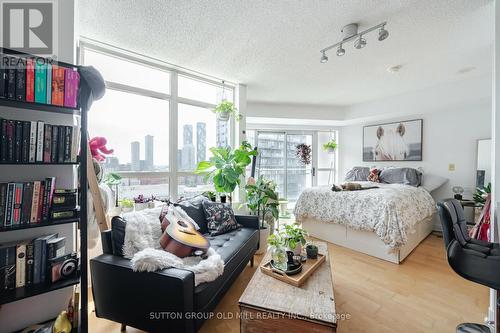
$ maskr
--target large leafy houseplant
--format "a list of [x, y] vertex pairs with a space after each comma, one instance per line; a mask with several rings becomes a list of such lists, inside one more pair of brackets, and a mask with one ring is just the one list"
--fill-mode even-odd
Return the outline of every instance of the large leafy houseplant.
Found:
[[255, 181], [255, 184], [247, 184], [245, 188], [247, 193], [247, 202], [246, 204], [251, 213], [258, 216], [261, 223], [261, 228], [265, 228], [264, 223], [267, 214], [271, 215], [274, 220], [278, 219], [279, 215], [279, 201], [278, 194], [276, 191], [276, 183], [261, 176]]
[[240, 183], [241, 177], [244, 173], [246, 168], [252, 161], [251, 157], [257, 155], [257, 151], [251, 147], [251, 146], [248, 142], [244, 141], [239, 148], [233, 150], [229, 147], [214, 147], [210, 148], [212, 155], [208, 161], [203, 161], [199, 162], [194, 174], [205, 175], [205, 182], [212, 181], [216, 192], [221, 193], [231, 194]]

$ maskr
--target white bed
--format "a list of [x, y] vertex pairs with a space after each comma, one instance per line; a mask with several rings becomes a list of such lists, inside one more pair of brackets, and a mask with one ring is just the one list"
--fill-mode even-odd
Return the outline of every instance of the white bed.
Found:
[[294, 213], [297, 221], [302, 223], [311, 236], [398, 264], [406, 258], [416, 246], [432, 232], [432, 219], [435, 212], [435, 203], [429, 192], [422, 188], [398, 184], [384, 184], [365, 182], [358, 182], [365, 186], [378, 186], [380, 188], [355, 191], [332, 192], [329, 186], [306, 189], [300, 196], [295, 207]]

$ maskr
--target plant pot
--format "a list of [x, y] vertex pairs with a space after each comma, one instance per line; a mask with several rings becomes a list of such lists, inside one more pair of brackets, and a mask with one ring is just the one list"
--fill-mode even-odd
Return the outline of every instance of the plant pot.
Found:
[[301, 245], [300, 243], [296, 245], [295, 249], [288, 248], [288, 250], [293, 252], [295, 256], [297, 256], [301, 255], [302, 251], [302, 243]]
[[135, 212], [136, 211], [140, 211], [145, 209], [148, 208], [148, 203], [134, 203]]
[[132, 207], [121, 207], [121, 212], [124, 213], [132, 212], [135, 209]]
[[221, 112], [217, 113], [217, 119], [223, 121], [228, 121], [230, 118], [230, 113], [228, 112]]
[[256, 254], [263, 254], [266, 252], [268, 245], [267, 238], [268, 240], [269, 234], [269, 228], [265, 227], [259, 230], [260, 234], [260, 238], [259, 247], [257, 251], [256, 250]]
[[287, 266], [288, 258], [286, 252], [286, 250], [282, 247], [272, 247], [271, 252], [271, 256], [274, 263], [274, 267], [275, 267], [281, 270], [285, 271], [287, 270]]
[[227, 201], [227, 196], [225, 195], [220, 195], [220, 202], [222, 203], [226, 203]]
[[328, 154], [334, 154], [336, 149], [337, 148], [327, 148], [327, 150], [326, 150]]
[[312, 259], [317, 259], [318, 251], [317, 245], [313, 247], [313, 246], [308, 245], [306, 248], [307, 258]]

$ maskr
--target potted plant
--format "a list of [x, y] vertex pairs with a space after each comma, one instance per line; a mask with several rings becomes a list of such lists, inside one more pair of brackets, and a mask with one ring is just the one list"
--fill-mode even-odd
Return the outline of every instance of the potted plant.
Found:
[[150, 198], [143, 197], [145, 196], [141, 194], [140, 196], [134, 197], [134, 207], [136, 211], [145, 210], [143, 209], [150, 208], [149, 203], [153, 200]]
[[130, 199], [123, 199], [119, 201], [119, 206], [120, 206], [123, 213], [125, 213], [133, 211], [134, 207], [134, 200]]
[[212, 191], [206, 191], [202, 194], [206, 197], [211, 201], [214, 202], [216, 202], [216, 193]]
[[329, 153], [334, 153], [338, 145], [334, 139], [331, 139], [331, 140], [323, 144], [323, 149]]
[[296, 155], [299, 160], [305, 165], [309, 165], [311, 162], [311, 153], [312, 151], [311, 146], [303, 143], [296, 146]]
[[295, 224], [289, 224], [285, 225], [284, 229], [283, 234], [287, 248], [291, 251], [297, 256], [301, 254], [302, 250], [302, 246], [306, 244], [306, 238], [308, 232], [299, 225], [294, 223]]
[[231, 147], [215, 147], [209, 148], [213, 156], [207, 161], [202, 161], [198, 163], [195, 174], [205, 175], [205, 182], [212, 181], [214, 185], [216, 192], [222, 195], [230, 195], [241, 182], [241, 177], [244, 173], [246, 168], [252, 161], [251, 156], [256, 156], [257, 152], [248, 142], [244, 141], [238, 149], [231, 150]]
[[306, 247], [307, 258], [312, 259], [317, 259], [318, 252], [318, 248], [315, 244], [311, 243], [309, 243]]
[[274, 220], [279, 219], [279, 212], [278, 208], [279, 206], [278, 195], [276, 191], [276, 184], [272, 181], [265, 178], [261, 175], [255, 182], [249, 182], [245, 187], [247, 194], [247, 201], [245, 204], [249, 209], [251, 213], [259, 217], [260, 225], [260, 245], [257, 253], [260, 254], [264, 253], [267, 248], [267, 241], [269, 234], [274, 234]]
[[491, 183], [487, 183], [489, 184], [483, 188], [477, 188], [476, 191], [473, 196], [473, 200], [480, 206], [484, 206], [486, 199], [489, 194], [491, 194]]
[[212, 111], [216, 114], [218, 119], [224, 121], [228, 121], [232, 115], [238, 122], [242, 118], [238, 111], [233, 102], [228, 101], [226, 100], [222, 100]]
[[277, 234], [272, 234], [267, 238], [267, 242], [269, 245], [271, 252], [271, 259], [272, 257], [274, 267], [281, 270], [286, 271], [288, 266], [287, 263], [288, 259], [287, 256], [285, 243], [283, 238], [280, 233], [275, 233]]

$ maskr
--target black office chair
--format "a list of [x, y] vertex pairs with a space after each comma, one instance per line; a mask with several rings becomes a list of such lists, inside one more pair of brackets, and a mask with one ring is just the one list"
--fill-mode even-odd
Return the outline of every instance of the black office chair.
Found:
[[[473, 239], [469, 237], [463, 209], [460, 203], [455, 199], [446, 199], [438, 203], [438, 209], [443, 231], [443, 236], [446, 248], [448, 261], [452, 269], [463, 278], [500, 291], [500, 247], [498, 243], [491, 243]], [[490, 327], [484, 325], [468, 323], [464, 323], [457, 326], [456, 332], [465, 333], [491, 333]]]

